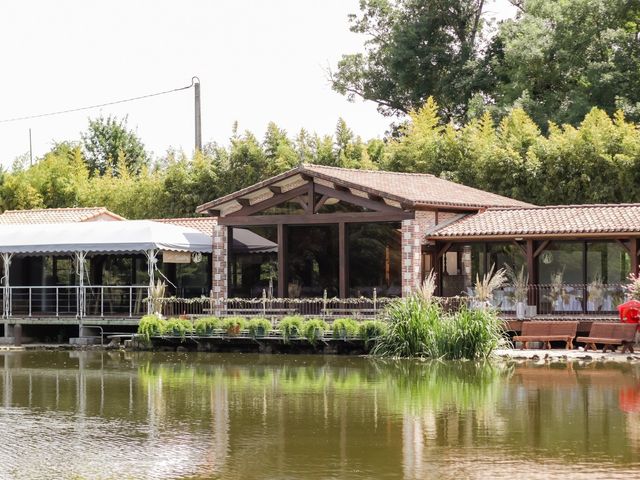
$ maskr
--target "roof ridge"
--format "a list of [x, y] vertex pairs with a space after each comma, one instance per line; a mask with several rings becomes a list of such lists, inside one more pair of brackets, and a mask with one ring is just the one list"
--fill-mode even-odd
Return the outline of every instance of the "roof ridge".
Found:
[[497, 211], [520, 210], [545, 210], [559, 209], [582, 208], [617, 208], [640, 207], [640, 203], [605, 203], [601, 204], [574, 204], [552, 205], [545, 205], [539, 206], [535, 205], [529, 206], [501, 206], [489, 207], [484, 211]]
[[43, 211], [57, 211], [80, 210], [92, 210], [94, 209], [108, 211], [107, 207], [101, 206], [95, 206], [91, 207], [61, 207], [43, 208], [21, 209], [7, 209], [3, 213], [30, 212]]
[[352, 171], [369, 173], [384, 174], [402, 175], [409, 176], [424, 176], [436, 178], [440, 178], [430, 173], [414, 172], [400, 172], [385, 170], [359, 169], [350, 168], [333, 166], [316, 164], [310, 163], [303, 163], [301, 167], [317, 167], [345, 171]]

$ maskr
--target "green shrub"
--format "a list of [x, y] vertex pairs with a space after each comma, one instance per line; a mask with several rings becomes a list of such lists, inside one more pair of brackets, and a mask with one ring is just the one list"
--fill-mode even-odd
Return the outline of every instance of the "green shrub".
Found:
[[139, 323], [137, 333], [146, 341], [144, 342], [149, 342], [152, 336], [156, 336], [163, 335], [166, 330], [166, 326], [167, 322], [156, 315], [146, 315], [141, 318]]
[[187, 334], [191, 334], [193, 331], [193, 325], [190, 320], [178, 318], [173, 318], [166, 321], [166, 326], [165, 333], [169, 335], [179, 336], [184, 339]]
[[216, 328], [219, 328], [220, 322], [219, 318], [213, 317], [205, 317], [195, 320], [194, 326], [195, 332], [199, 335], [211, 335]]
[[369, 320], [363, 322], [359, 324], [358, 335], [366, 344], [375, 340], [386, 331], [386, 323], [379, 321]]
[[502, 324], [495, 311], [488, 309], [471, 310], [464, 307], [451, 314], [445, 314], [438, 304], [427, 301], [419, 296], [413, 296], [392, 302], [385, 311], [385, 315], [388, 327], [386, 331], [379, 336], [372, 350], [372, 354], [390, 357], [423, 357], [453, 359], [474, 359], [488, 356], [498, 345], [502, 338]]
[[250, 336], [254, 338], [264, 336], [272, 329], [271, 323], [268, 319], [262, 318], [252, 318], [248, 324], [248, 328]]
[[343, 338], [354, 337], [358, 334], [359, 328], [359, 323], [352, 318], [341, 318], [334, 320], [332, 326], [332, 332], [334, 338]]
[[289, 339], [297, 337], [301, 335], [303, 330], [303, 323], [304, 319], [300, 316], [288, 316], [281, 319], [276, 328], [281, 332], [283, 340], [285, 343], [289, 341]]
[[239, 334], [241, 329], [243, 329], [246, 322], [245, 318], [241, 317], [229, 317], [222, 320], [220, 326], [222, 329], [226, 330], [227, 334], [231, 335], [235, 335]]
[[310, 343], [315, 344], [324, 334], [329, 328], [327, 324], [324, 320], [318, 319], [309, 319], [303, 323], [303, 335]]

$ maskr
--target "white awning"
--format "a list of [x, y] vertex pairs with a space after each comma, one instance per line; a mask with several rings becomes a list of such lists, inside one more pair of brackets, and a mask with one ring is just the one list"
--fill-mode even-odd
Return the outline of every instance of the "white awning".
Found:
[[125, 252], [131, 253], [145, 251], [153, 249], [173, 251], [183, 251], [207, 253], [212, 251], [212, 237], [192, 228], [144, 220], [130, 220], [132, 221], [35, 224], [0, 225], [0, 253], [33, 254], [56, 253], [68, 253], [83, 251], [96, 253]]

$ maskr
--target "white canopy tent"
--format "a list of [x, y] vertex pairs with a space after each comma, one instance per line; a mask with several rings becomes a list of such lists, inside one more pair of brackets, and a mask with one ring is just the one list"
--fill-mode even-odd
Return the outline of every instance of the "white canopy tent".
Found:
[[157, 256], [158, 251], [174, 251], [207, 253], [212, 251], [212, 238], [197, 230], [177, 225], [146, 220], [132, 221], [37, 224], [16, 224], [0, 225], [0, 255], [3, 259], [4, 269], [3, 283], [4, 289], [4, 302], [3, 315], [6, 319], [11, 313], [11, 295], [9, 274], [12, 256], [19, 255], [69, 254], [75, 256], [79, 285], [79, 303], [78, 314], [81, 319], [84, 311], [84, 261], [87, 255], [93, 253], [143, 253], [147, 256], [149, 269], [149, 289], [154, 287]]
[[172, 224], [141, 220], [114, 222], [92, 222], [45, 224], [26, 224], [0, 225], [0, 253], [25, 254], [43, 254], [72, 253], [81, 251], [95, 253], [127, 253], [154, 250], [183, 251], [207, 253], [212, 251], [212, 238], [197, 230]]

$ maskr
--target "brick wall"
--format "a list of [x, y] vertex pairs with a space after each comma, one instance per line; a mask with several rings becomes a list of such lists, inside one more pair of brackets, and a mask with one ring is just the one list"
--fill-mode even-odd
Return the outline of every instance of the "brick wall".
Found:
[[402, 221], [402, 292], [403, 296], [407, 296], [413, 291], [421, 285], [423, 279], [422, 264], [422, 246], [424, 242], [426, 230], [435, 224], [435, 213], [428, 211], [415, 211], [415, 219]]
[[213, 228], [213, 241], [212, 264], [212, 296], [214, 300], [226, 298], [227, 294], [227, 267], [228, 261], [227, 248], [228, 244], [227, 239], [227, 227], [222, 225], [218, 225], [216, 221]]

